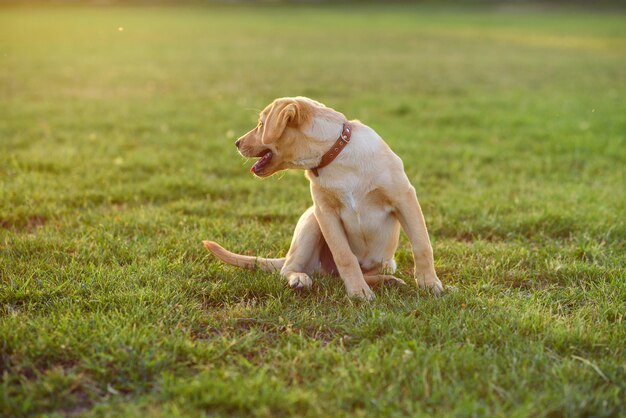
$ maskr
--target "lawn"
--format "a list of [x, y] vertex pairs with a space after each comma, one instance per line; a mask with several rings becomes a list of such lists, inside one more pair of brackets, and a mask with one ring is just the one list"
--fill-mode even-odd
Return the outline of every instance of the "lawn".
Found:
[[[168, 7], [0, 7], [0, 416], [243, 416], [625, 416], [626, 410], [626, 17], [622, 12], [599, 13], [530, 9], [447, 10], [404, 6], [390, 8]], [[414, 287], [377, 289], [374, 303], [349, 301], [339, 279], [319, 276], [308, 294], [294, 294], [277, 274], [242, 271], [217, 263], [200, 244], [210, 238], [237, 252], [271, 256], [285, 255], [297, 218], [312, 202], [302, 172], [286, 172], [265, 180], [254, 179], [232, 142], [256, 123], [257, 112], [275, 97], [307, 95], [373, 127], [403, 159], [407, 172], [417, 191], [430, 231], [438, 274], [448, 291], [437, 299]], [[400, 277], [411, 283], [412, 258], [404, 237], [397, 255]]]

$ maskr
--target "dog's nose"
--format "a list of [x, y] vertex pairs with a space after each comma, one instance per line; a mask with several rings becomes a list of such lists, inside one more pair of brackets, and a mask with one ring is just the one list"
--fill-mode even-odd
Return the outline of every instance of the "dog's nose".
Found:
[[236, 147], [239, 148], [240, 146], [241, 141], [239, 138], [235, 143]]

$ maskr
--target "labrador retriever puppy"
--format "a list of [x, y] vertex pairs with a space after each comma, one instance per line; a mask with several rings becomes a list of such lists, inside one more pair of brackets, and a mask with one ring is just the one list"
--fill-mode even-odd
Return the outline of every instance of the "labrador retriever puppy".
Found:
[[276, 99], [261, 112], [257, 126], [237, 140], [235, 144], [242, 156], [259, 158], [251, 168], [251, 172], [260, 177], [266, 177], [284, 169], [302, 169], [310, 183], [313, 205], [298, 220], [287, 257], [272, 259], [234, 254], [213, 241], [203, 241], [206, 248], [218, 258], [228, 264], [249, 269], [258, 268], [265, 271], [279, 271], [293, 289], [309, 288], [312, 284], [312, 275], [316, 273], [338, 275], [342, 277], [348, 296], [369, 300], [376, 297], [369, 286], [385, 282], [405, 284], [394, 276], [396, 268], [394, 254], [398, 245], [401, 226], [405, 231], [412, 246], [414, 262], [414, 275], [417, 285], [438, 294], [444, 289], [434, 270], [433, 253], [423, 215], [413, 187], [404, 171], [403, 162], [373, 129], [356, 120], [348, 121], [344, 115], [316, 101], [303, 97]]

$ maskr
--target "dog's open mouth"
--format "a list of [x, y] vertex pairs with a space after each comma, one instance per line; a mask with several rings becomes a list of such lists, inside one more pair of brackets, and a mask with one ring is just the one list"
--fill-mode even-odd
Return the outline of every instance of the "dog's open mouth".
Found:
[[256, 156], [261, 158], [251, 167], [250, 171], [255, 174], [259, 174], [268, 166], [271, 161], [273, 154], [271, 150], [267, 149], [260, 153], [260, 154]]

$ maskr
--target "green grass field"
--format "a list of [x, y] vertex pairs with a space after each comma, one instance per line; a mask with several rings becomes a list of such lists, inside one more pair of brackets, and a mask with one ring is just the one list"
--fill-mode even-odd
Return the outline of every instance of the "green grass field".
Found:
[[[56, 8], [0, 8], [0, 416], [246, 416], [624, 416], [626, 412], [626, 195], [626, 14], [615, 13], [445, 10], [401, 7], [391, 8]], [[287, 172], [265, 180], [254, 179], [232, 142], [256, 123], [257, 111], [278, 96], [308, 95], [374, 127], [400, 156], [418, 193], [430, 231], [439, 278], [452, 290], [436, 299], [414, 288], [376, 290], [375, 303], [350, 302], [339, 279], [318, 277], [310, 293], [296, 295], [277, 275], [242, 271], [219, 264], [202, 248], [201, 239], [213, 239], [238, 252], [270, 256], [285, 255], [297, 218], [312, 202], [302, 172]], [[404, 237], [398, 254], [399, 276], [411, 283], [412, 254]]]

